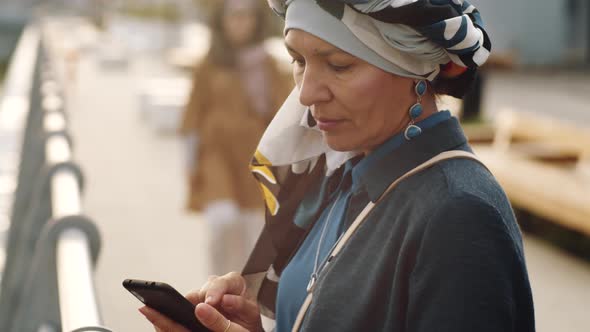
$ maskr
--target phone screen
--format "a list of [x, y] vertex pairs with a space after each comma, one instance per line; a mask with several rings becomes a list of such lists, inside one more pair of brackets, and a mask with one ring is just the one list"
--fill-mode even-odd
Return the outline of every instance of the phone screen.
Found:
[[201, 332], [210, 331], [198, 321], [194, 313], [195, 306], [171, 286], [165, 283], [160, 282], [131, 279], [126, 279], [123, 283], [124, 287], [144, 304], [154, 309], [176, 322], [184, 326], [192, 332]]

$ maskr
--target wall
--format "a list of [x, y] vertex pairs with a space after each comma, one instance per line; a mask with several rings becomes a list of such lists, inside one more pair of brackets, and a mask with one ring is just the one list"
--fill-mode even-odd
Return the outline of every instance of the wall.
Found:
[[[588, 20], [588, 0], [470, 0], [482, 13], [486, 27], [491, 36], [494, 49], [499, 52], [510, 50], [515, 50], [519, 55], [519, 59], [523, 64], [532, 65], [561, 64], [572, 58], [572, 53], [577, 53], [579, 58], [583, 58], [588, 46], [587, 28]], [[570, 16], [571, 8], [575, 8], [574, 16]]]

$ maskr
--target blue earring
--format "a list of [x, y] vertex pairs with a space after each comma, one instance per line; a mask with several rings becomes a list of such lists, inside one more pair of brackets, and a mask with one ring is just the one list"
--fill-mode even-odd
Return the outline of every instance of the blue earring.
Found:
[[421, 102], [422, 96], [426, 93], [427, 87], [425, 80], [421, 80], [416, 83], [414, 90], [417, 96], [417, 101], [409, 110], [410, 123], [404, 132], [404, 136], [406, 140], [410, 140], [416, 137], [421, 134], [422, 130], [420, 127], [414, 124], [416, 119], [422, 115], [423, 109]]

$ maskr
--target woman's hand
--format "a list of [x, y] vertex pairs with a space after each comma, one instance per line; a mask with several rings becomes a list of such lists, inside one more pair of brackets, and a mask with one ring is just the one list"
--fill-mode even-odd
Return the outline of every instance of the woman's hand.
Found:
[[[195, 315], [202, 324], [214, 332], [263, 332], [259, 309], [257, 303], [245, 297], [246, 285], [245, 280], [237, 273], [233, 272], [220, 277], [214, 276], [210, 277], [208, 281], [199, 291], [189, 293], [186, 298], [197, 306], [195, 310]], [[189, 332], [186, 328], [172, 321], [158, 312], [148, 307], [143, 307], [139, 309], [154, 326], [158, 332]]]

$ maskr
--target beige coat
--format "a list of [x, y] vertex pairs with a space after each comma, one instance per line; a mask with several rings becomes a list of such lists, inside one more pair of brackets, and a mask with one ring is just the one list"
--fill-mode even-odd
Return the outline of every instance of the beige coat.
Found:
[[262, 196], [248, 166], [262, 134], [293, 87], [293, 80], [291, 75], [280, 71], [275, 60], [268, 56], [267, 72], [269, 85], [272, 90], [269, 96], [272, 111], [267, 114], [259, 114], [252, 107], [237, 72], [214, 64], [206, 59], [194, 70], [193, 87], [181, 124], [180, 133], [184, 135], [197, 134], [199, 138], [195, 168], [190, 172], [187, 208], [194, 211], [201, 211], [209, 202], [230, 199], [241, 208], [249, 209], [256, 208], [264, 209]]

